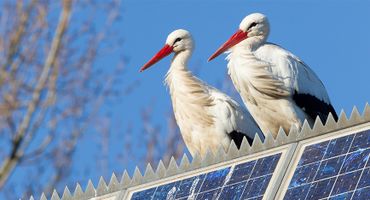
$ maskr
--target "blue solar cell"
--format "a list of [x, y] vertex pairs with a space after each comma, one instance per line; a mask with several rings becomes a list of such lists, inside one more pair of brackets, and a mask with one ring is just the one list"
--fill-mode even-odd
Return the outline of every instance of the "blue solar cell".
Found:
[[250, 161], [252, 162], [243, 163], [235, 166], [233, 173], [227, 185], [230, 185], [244, 180], [248, 180], [249, 179], [253, 169], [256, 163], [256, 161]]
[[317, 161], [316, 163], [312, 163], [304, 166], [298, 167], [290, 183], [289, 188], [296, 187], [308, 182], [311, 182], [315, 176], [318, 168], [319, 167], [319, 163]]
[[152, 188], [150, 189], [149, 189], [139, 192], [134, 193], [132, 197], [131, 196], [131, 200], [136, 200], [151, 199], [154, 194], [154, 193], [156, 189], [157, 188]]
[[321, 163], [317, 174], [315, 178], [315, 180], [319, 180], [325, 178], [337, 175], [338, 174], [344, 160], [345, 156], [339, 156], [341, 157], [337, 157], [326, 160]]
[[361, 188], [363, 189], [356, 190], [352, 198], [352, 200], [366, 200], [370, 199], [370, 187], [365, 187], [367, 188]]
[[219, 187], [220, 187], [223, 185], [224, 181], [230, 170], [230, 167], [222, 169], [221, 169], [207, 174], [205, 179], [200, 190], [200, 192], [201, 192], [213, 189]]
[[177, 190], [177, 185], [180, 183], [178, 182], [175, 182], [171, 183], [157, 187], [157, 188], [152, 199], [155, 200], [167, 199], [171, 199], [171, 197], [174, 197]]
[[363, 173], [359, 183], [358, 188], [363, 188], [369, 186], [370, 186], [370, 168], [366, 168]]
[[361, 149], [359, 150], [354, 152], [347, 155], [345, 161], [344, 160], [344, 165], [341, 170], [341, 174], [342, 173], [353, 171], [364, 167], [369, 157], [369, 155], [370, 149]]
[[311, 185], [308, 184], [304, 185], [296, 187], [289, 189], [285, 195], [284, 200], [290, 200], [295, 199], [300, 200], [304, 200], [306, 197], [310, 188], [310, 186]]
[[312, 145], [306, 148], [299, 162], [298, 166], [300, 166], [311, 163], [316, 161], [321, 160], [324, 155], [324, 154], [329, 142], [323, 142], [321, 143]]
[[358, 134], [357, 133], [354, 139], [353, 144], [352, 144], [350, 152], [359, 150], [360, 149], [368, 148], [370, 145], [370, 135], [369, 133], [370, 131], [366, 131]]
[[239, 183], [231, 185], [226, 186], [222, 191], [219, 199], [226, 199], [235, 200], [239, 199], [243, 192], [246, 184], [245, 180], [244, 182]]
[[330, 199], [353, 199], [357, 198], [370, 199], [368, 188], [370, 184], [369, 167], [370, 142], [370, 131], [366, 131], [310, 145], [305, 148], [297, 167], [291, 180], [286, 193], [284, 199], [317, 199], [321, 198]]
[[347, 192], [355, 189], [356, 186], [358, 181], [361, 174], [361, 170], [360, 170], [358, 171], [357, 171], [349, 173], [342, 175], [339, 176], [334, 186], [332, 193], [332, 195], [334, 195]]
[[262, 196], [267, 188], [267, 187], [272, 175], [268, 175], [264, 176], [250, 180], [249, 180], [243, 193], [242, 198], [243, 199], [254, 197]]
[[350, 135], [336, 139], [331, 140], [325, 154], [324, 159], [333, 157], [344, 154], [347, 152], [351, 145], [351, 141], [353, 140], [354, 135]]
[[345, 192], [347, 193], [343, 193], [339, 195], [331, 197], [331, 198], [328, 199], [331, 200], [350, 200], [353, 194], [353, 192]]
[[330, 178], [332, 179], [327, 179], [316, 182], [315, 181], [312, 185], [311, 183], [310, 189], [308, 195], [306, 199], [318, 199], [326, 197], [328, 197], [330, 193], [332, 187], [335, 181], [335, 178]]
[[280, 157], [280, 154], [276, 155], [275, 155], [260, 159], [257, 162], [252, 173], [251, 178], [258, 177], [264, 175], [269, 174], [273, 172], [278, 161]]
[[204, 192], [198, 194], [196, 200], [212, 200], [217, 199], [218, 194], [220, 193], [220, 189], [215, 189], [217, 190], [213, 190]]
[[201, 175], [185, 179], [181, 181], [178, 187], [178, 190], [175, 197], [177, 198], [181, 198], [186, 197], [186, 198], [192, 194], [196, 194], [198, 192], [201, 185], [205, 176], [204, 174], [202, 175]]

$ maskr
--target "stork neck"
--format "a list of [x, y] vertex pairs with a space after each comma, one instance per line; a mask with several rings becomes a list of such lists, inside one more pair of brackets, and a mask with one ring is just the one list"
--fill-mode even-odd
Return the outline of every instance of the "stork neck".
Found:
[[267, 37], [265, 36], [256, 36], [243, 40], [245, 41], [240, 42], [239, 44], [235, 46], [238, 49], [243, 49], [251, 52], [256, 50], [266, 42]]
[[198, 79], [196, 79], [193, 75], [188, 69], [187, 64], [192, 52], [191, 50], [185, 50], [187, 51], [182, 51], [176, 54], [175, 55], [172, 60], [171, 66], [169, 70], [166, 75], [165, 84], [169, 87], [171, 94], [175, 92], [181, 92], [183, 90], [188, 90], [187, 86], [190, 85], [199, 85], [201, 84]]
[[192, 53], [192, 51], [190, 50], [184, 50], [186, 51], [182, 51], [177, 53], [176, 52], [172, 60], [170, 71], [174, 69], [187, 69], [187, 65], [189, 60]]
[[[185, 141], [186, 142], [198, 138], [194, 134], [201, 134], [204, 132], [202, 127], [211, 127], [214, 123], [213, 115], [209, 113], [208, 107], [213, 106], [213, 100], [207, 91], [207, 87], [188, 70], [187, 64], [192, 52], [188, 50], [177, 53], [172, 60], [171, 66], [166, 75], [165, 83], [169, 89], [171, 99], [174, 113], [176, 120]], [[201, 128], [197, 130], [194, 129], [194, 124], [202, 124]]]
[[178, 80], [174, 82], [177, 82], [187, 80], [187, 82], [190, 81], [194, 81], [193, 78], [192, 74], [188, 69], [187, 65], [189, 60], [192, 53], [192, 51], [190, 50], [186, 50], [176, 53], [172, 59], [171, 66], [168, 71], [166, 77], [166, 82], [170, 89], [171, 91], [173, 88], [173, 84], [177, 84], [172, 82], [172, 80], [176, 79]]

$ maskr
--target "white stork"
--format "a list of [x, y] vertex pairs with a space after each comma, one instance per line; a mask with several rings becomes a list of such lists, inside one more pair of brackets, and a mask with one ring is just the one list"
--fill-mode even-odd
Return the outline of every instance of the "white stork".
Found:
[[238, 31], [215, 52], [209, 59], [209, 61], [228, 50], [228, 72], [232, 80], [234, 85], [240, 94], [246, 106], [264, 133], [269, 131], [276, 136], [280, 127], [281, 127], [287, 132], [293, 124], [299, 129], [306, 118], [311, 125], [318, 115], [324, 123], [330, 112], [337, 121], [337, 115], [333, 107], [330, 102], [327, 92], [323, 84], [315, 73], [302, 61], [296, 56], [276, 44], [266, 42], [270, 29], [268, 20], [265, 15], [258, 13], [254, 13], [245, 17], [240, 24]]
[[170, 67], [166, 75], [165, 82], [169, 89], [175, 117], [186, 145], [193, 156], [198, 151], [200, 155], [204, 156], [208, 150], [215, 152], [220, 145], [227, 149], [232, 139], [239, 148], [245, 135], [250, 144], [257, 132], [262, 140], [264, 137], [257, 125], [249, 113], [241, 106], [227, 95], [208, 85], [192, 75], [187, 66], [188, 61], [193, 52], [194, 44], [190, 32], [180, 29], [171, 33], [167, 38], [165, 46], [148, 62], [140, 69], [140, 72], [148, 68], [166, 56], [174, 52], [174, 56]]

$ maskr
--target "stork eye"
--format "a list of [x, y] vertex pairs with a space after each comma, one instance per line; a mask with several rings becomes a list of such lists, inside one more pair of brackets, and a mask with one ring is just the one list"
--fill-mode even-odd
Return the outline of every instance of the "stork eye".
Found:
[[248, 30], [257, 25], [257, 23], [253, 22], [248, 28]]
[[177, 42], [181, 41], [183, 39], [181, 38], [177, 38], [174, 42], [174, 44]]

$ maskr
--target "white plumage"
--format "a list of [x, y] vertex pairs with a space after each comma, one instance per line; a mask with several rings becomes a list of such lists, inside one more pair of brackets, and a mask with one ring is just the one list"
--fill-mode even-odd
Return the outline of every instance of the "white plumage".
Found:
[[206, 154], [207, 150], [215, 151], [222, 144], [224, 148], [228, 148], [232, 138], [239, 147], [244, 135], [250, 142], [257, 132], [262, 140], [264, 137], [254, 120], [247, 111], [227, 95], [208, 85], [192, 75], [192, 73], [188, 70], [187, 63], [192, 53], [194, 45], [192, 38], [189, 32], [181, 29], [173, 32], [169, 35], [166, 41], [166, 45], [147, 63], [141, 68], [141, 72], [172, 52], [176, 53], [172, 60], [171, 66], [166, 76], [165, 82], [169, 89], [175, 117], [183, 138], [192, 156], [198, 151], [202, 156]]
[[311, 125], [318, 115], [323, 122], [331, 111], [335, 119], [337, 116], [331, 104], [326, 90], [323, 84], [315, 73], [303, 62], [295, 55], [277, 45], [266, 42], [269, 32], [269, 24], [266, 16], [259, 13], [254, 13], [244, 18], [239, 26], [239, 30], [212, 55], [209, 60], [213, 59], [222, 53], [228, 50], [228, 72], [236, 88], [240, 94], [245, 104], [260, 127], [263, 132], [271, 132], [276, 136], [281, 125], [281, 127], [288, 132], [292, 125], [300, 128], [306, 118]]

